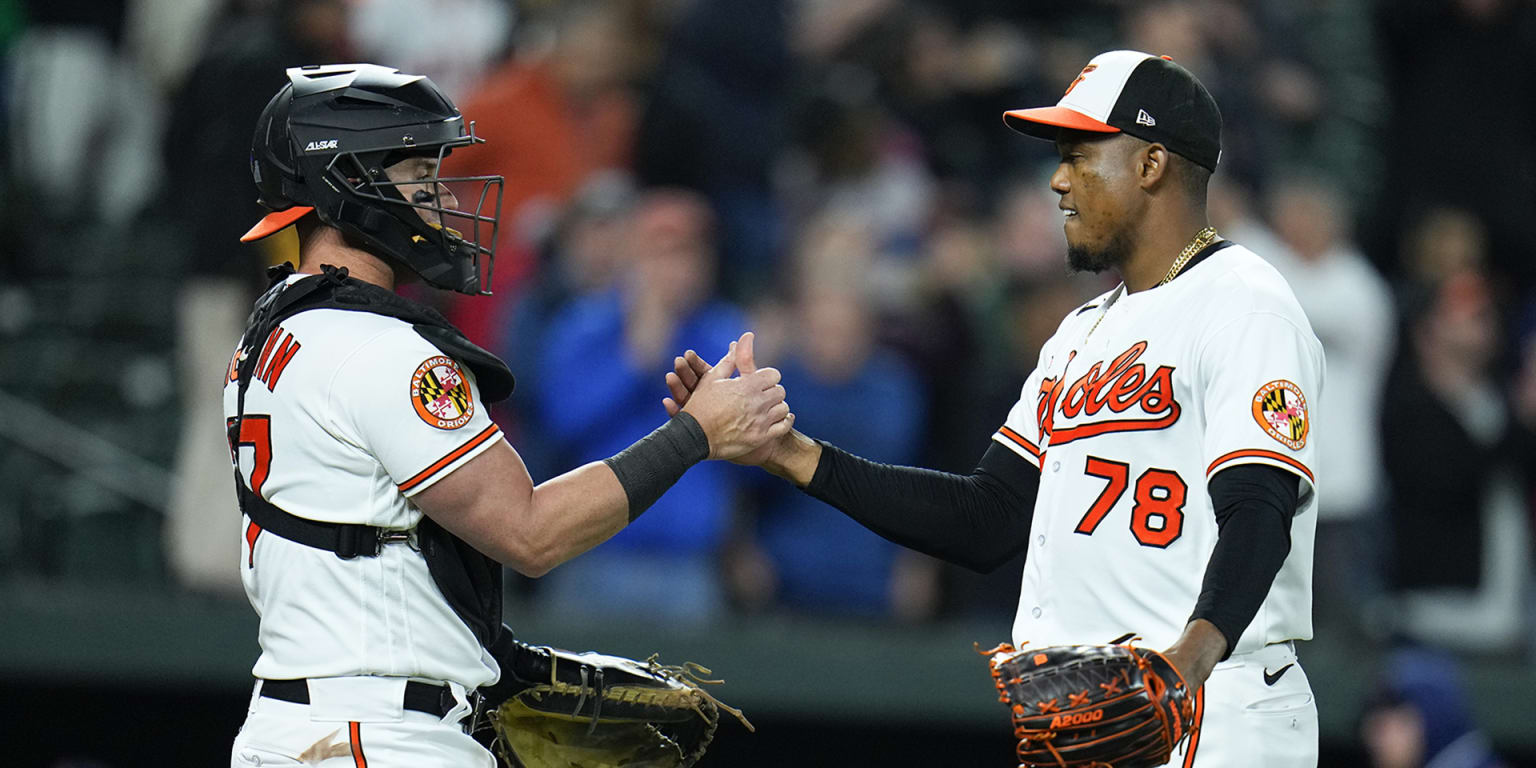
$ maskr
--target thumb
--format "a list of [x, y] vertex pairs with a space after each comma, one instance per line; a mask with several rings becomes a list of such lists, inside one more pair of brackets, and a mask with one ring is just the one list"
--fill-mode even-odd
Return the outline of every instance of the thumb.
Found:
[[702, 377], [700, 383], [728, 378], [734, 374], [736, 369], [736, 359], [738, 351], [738, 342], [732, 342], [728, 351], [713, 367], [710, 371]]
[[738, 367], [743, 375], [752, 373], [757, 370], [754, 357], [754, 346], [755, 336], [753, 332], [748, 331], [742, 335], [738, 344], [736, 358]]

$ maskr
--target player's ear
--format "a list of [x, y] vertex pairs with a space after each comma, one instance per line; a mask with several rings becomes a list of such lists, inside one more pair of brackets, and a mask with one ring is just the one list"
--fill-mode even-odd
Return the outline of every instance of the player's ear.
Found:
[[1153, 142], [1143, 146], [1137, 157], [1137, 165], [1138, 179], [1143, 189], [1150, 189], [1162, 183], [1169, 174], [1172, 159], [1169, 150], [1160, 143]]

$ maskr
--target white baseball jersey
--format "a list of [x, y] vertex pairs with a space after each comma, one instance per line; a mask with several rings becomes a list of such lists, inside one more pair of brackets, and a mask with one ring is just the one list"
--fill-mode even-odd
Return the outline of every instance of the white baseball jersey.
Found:
[[[239, 473], [256, 493], [291, 514], [309, 519], [408, 530], [423, 516], [409, 499], [502, 439], [479, 400], [478, 389], [469, 371], [422, 338], [404, 321], [367, 312], [317, 308], [290, 317], [266, 339], [247, 394], [238, 457]], [[500, 669], [435, 586], [422, 556], [405, 541], [385, 543], [379, 556], [348, 559], [264, 532], [246, 517], [240, 567], [246, 594], [260, 617], [260, 656], [252, 672], [265, 679], [353, 676], [386, 676], [457, 682], [470, 689], [497, 679]], [[237, 388], [232, 360], [223, 397], [226, 418], [235, 416]]]
[[1232, 651], [1241, 654], [1280, 641], [1311, 638], [1311, 582], [1316, 509], [1315, 446], [1308, 432], [1325, 373], [1322, 349], [1286, 282], [1269, 264], [1242, 246], [1229, 245], [1190, 267], [1171, 283], [1129, 294], [1122, 285], [1069, 315], [1042, 349], [1038, 364], [995, 439], [1042, 470], [1013, 636], [1016, 646], [1109, 642], [1133, 632], [1150, 648], [1166, 648], [1178, 638], [1194, 608], [1218, 531], [1206, 480], [1221, 469], [1244, 463], [1270, 464], [1298, 475], [1302, 482], [1299, 508], [1292, 524], [1291, 549], [1259, 611]]

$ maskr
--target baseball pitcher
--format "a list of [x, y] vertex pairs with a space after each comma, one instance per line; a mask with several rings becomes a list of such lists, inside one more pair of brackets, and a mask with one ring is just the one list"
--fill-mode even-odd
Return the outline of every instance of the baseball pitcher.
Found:
[[[1019, 132], [1055, 142], [1061, 160], [1049, 183], [1059, 196], [1072, 270], [1115, 270], [1122, 283], [1064, 317], [974, 472], [963, 476], [869, 462], [795, 431], [737, 459], [780, 475], [892, 541], [977, 570], [992, 570], [1022, 550], [1027, 552], [1011, 646], [993, 656], [994, 675], [1013, 715], [1021, 763], [1027, 766], [1224, 767], [1294, 768], [1317, 764], [1317, 719], [1313, 697], [1292, 642], [1311, 638], [1311, 581], [1318, 469], [1310, 427], [1325, 375], [1322, 350], [1287, 283], [1262, 257], [1220, 236], [1206, 221], [1206, 185], [1220, 158], [1221, 118], [1215, 102], [1195, 76], [1165, 57], [1112, 50], [1090, 61], [1055, 106], [1007, 111], [1004, 121]], [[667, 376], [675, 412], [710, 368], [690, 353]]]

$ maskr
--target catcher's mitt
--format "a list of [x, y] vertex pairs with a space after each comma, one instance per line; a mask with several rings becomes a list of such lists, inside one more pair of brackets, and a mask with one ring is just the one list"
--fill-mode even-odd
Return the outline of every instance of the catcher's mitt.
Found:
[[1174, 748], [1191, 732], [1194, 704], [1181, 674], [1158, 652], [1129, 645], [1079, 645], [1017, 650], [1006, 644], [982, 653], [990, 657], [989, 664], [1002, 702], [1010, 708], [1021, 768], [1150, 768], [1166, 764]]
[[518, 643], [510, 658], [502, 657], [503, 680], [494, 687], [505, 699], [489, 701], [489, 720], [501, 758], [515, 768], [689, 768], [702, 757], [715, 732], [721, 708], [737, 717], [750, 730], [754, 729], [739, 711], [716, 700], [699, 686], [723, 682], [705, 678], [711, 671], [698, 665], [662, 666], [653, 656], [645, 662], [593, 653], [578, 653]]

